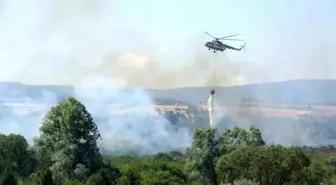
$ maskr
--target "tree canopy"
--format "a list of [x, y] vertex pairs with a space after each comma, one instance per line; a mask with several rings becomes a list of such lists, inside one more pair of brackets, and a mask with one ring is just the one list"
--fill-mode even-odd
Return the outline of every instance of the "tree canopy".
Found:
[[70, 97], [68, 100], [61, 103], [49, 111], [44, 118], [40, 130], [40, 137], [36, 139], [36, 145], [44, 161], [46, 158], [48, 164], [48, 168], [52, 171], [53, 177], [56, 181], [62, 181], [66, 179], [70, 179], [77, 178], [82, 180], [86, 180], [85, 177], [98, 171], [102, 164], [102, 161], [97, 144], [97, 140], [101, 137], [98, 128], [89, 112], [86, 110], [85, 106], [74, 98]]
[[[186, 149], [185, 153], [176, 151], [163, 152], [148, 156], [126, 155], [119, 156], [101, 153], [97, 144], [100, 137], [99, 130], [92, 117], [83, 104], [71, 97], [62, 101], [48, 112], [43, 119], [39, 137], [35, 139], [34, 145], [30, 146], [23, 136], [15, 134], [4, 135], [0, 133], [0, 184], [17, 185], [57, 185], [61, 184], [70, 185], [182, 185], [218, 185], [222, 184], [241, 185], [268, 185], [272, 184], [283, 185], [329, 185], [336, 183], [336, 151], [334, 146], [323, 146], [315, 148], [305, 146], [299, 147], [288, 147], [272, 144], [266, 145], [261, 131], [257, 128], [253, 127], [246, 129], [235, 127], [222, 131], [212, 128], [196, 128], [193, 132], [191, 145]], [[168, 119], [175, 120], [173, 124], [182, 123], [193, 123], [205, 121], [193, 106], [184, 117], [180, 114], [174, 118], [174, 112], [162, 113]]]

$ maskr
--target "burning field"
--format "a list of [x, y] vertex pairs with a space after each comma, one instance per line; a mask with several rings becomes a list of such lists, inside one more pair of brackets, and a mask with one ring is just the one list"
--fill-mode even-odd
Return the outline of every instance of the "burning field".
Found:
[[[243, 113], [252, 112], [261, 113], [267, 116], [282, 117], [289, 117], [294, 118], [306, 114], [318, 116], [336, 116], [336, 106], [311, 106], [308, 108], [301, 106], [293, 106], [289, 107], [283, 106], [271, 106], [273, 107], [265, 106], [255, 106], [235, 105], [230, 105], [232, 106], [226, 106], [221, 108], [224, 109], [229, 109], [233, 111]], [[180, 105], [176, 106], [172, 105], [158, 105], [154, 108], [156, 108], [162, 111], [167, 111], [184, 112], [188, 107], [189, 106]], [[203, 110], [208, 110], [208, 105], [198, 105], [199, 108]]]
[[[260, 113], [266, 116], [281, 117], [295, 118], [299, 116], [307, 114], [317, 116], [336, 116], [336, 106], [310, 106], [309, 108], [302, 106], [257, 106], [235, 105], [230, 105], [228, 106], [221, 107], [218, 109], [229, 110], [235, 112], [238, 114], [253, 113]], [[113, 114], [126, 114], [141, 110], [149, 113], [150, 114], [157, 114], [158, 111], [164, 112], [169, 111], [184, 113], [188, 107], [187, 105], [164, 105], [142, 106], [133, 106], [111, 105], [104, 105], [100, 108], [108, 109], [109, 112]], [[18, 114], [25, 114], [36, 113], [47, 110], [54, 105], [36, 104], [22, 104], [6, 103], [2, 105], [2, 109], [4, 113], [8, 110], [13, 111]], [[196, 105], [199, 109], [207, 111], [208, 109], [208, 105]]]

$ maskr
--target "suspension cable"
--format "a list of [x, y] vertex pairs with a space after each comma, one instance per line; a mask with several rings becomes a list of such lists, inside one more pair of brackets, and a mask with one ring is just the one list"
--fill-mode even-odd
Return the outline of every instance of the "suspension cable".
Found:
[[217, 56], [217, 52], [215, 52], [215, 56], [213, 57], [215, 57], [214, 62], [214, 66], [213, 75], [213, 79], [215, 79], [216, 71], [216, 66]]

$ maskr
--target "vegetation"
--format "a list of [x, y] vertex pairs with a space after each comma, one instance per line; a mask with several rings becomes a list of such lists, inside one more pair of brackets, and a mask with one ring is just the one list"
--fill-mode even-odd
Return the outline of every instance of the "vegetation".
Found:
[[[235, 127], [222, 132], [213, 128], [199, 128], [194, 131], [191, 145], [184, 154], [174, 151], [147, 156], [125, 155], [120, 156], [106, 155], [101, 154], [97, 145], [100, 135], [97, 127], [90, 114], [82, 103], [73, 98], [69, 98], [50, 110], [43, 119], [39, 138], [35, 139], [34, 146], [30, 147], [23, 136], [13, 134], [7, 135], [0, 135], [0, 184], [9, 185], [19, 184], [24, 185], [56, 185], [60, 184], [69, 185], [171, 185], [185, 184], [202, 185], [206, 184], [213, 185], [227, 184], [240, 185], [268, 185], [272, 184], [281, 185], [317, 185], [322, 184], [327, 185], [336, 184], [336, 157], [333, 146], [315, 148], [307, 147], [286, 147], [278, 145], [266, 145], [259, 129], [253, 127], [246, 129]], [[193, 113], [189, 110], [186, 117], [176, 119], [172, 113], [163, 114], [169, 119], [174, 119], [179, 124], [206, 122], [200, 116]]]

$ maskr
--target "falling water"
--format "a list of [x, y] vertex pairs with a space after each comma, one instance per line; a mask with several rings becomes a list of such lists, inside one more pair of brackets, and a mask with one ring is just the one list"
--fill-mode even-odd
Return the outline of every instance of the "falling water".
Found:
[[215, 96], [211, 95], [208, 100], [208, 109], [209, 113], [210, 127], [215, 127], [215, 123], [213, 113], [214, 115], [214, 97]]

